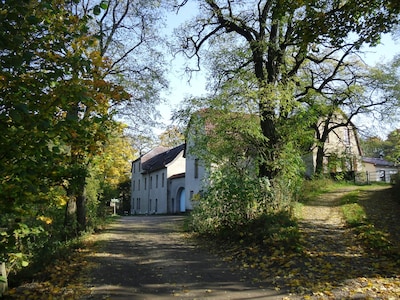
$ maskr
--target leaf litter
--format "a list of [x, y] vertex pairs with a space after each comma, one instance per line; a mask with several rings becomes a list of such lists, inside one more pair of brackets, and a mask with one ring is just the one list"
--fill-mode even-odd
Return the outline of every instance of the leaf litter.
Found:
[[[305, 205], [302, 218], [298, 224], [302, 235], [301, 250], [289, 252], [285, 248], [266, 249], [257, 244], [233, 244], [213, 243], [207, 245], [220, 255], [222, 260], [235, 262], [239, 269], [255, 269], [258, 275], [250, 280], [262, 284], [267, 283], [277, 290], [289, 291], [292, 299], [385, 299], [392, 300], [400, 298], [400, 227], [397, 220], [400, 213], [400, 204], [391, 197], [387, 197], [387, 193], [372, 193], [364, 195], [363, 204], [368, 212], [368, 216], [378, 228], [387, 233], [388, 238], [394, 246], [391, 251], [377, 252], [367, 247], [360, 238], [356, 230], [345, 225], [338, 211], [338, 198], [347, 191], [337, 191]], [[58, 260], [35, 277], [33, 281], [9, 290], [6, 299], [79, 299], [89, 294], [86, 275], [92, 266], [87, 260], [88, 252], [95, 251], [90, 243], [86, 249], [78, 249], [65, 259]]]

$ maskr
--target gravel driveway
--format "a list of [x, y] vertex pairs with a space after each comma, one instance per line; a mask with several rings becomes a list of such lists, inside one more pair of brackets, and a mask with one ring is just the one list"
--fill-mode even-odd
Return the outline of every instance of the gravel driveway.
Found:
[[91, 272], [89, 281], [91, 293], [87, 299], [284, 299], [288, 296], [281, 291], [277, 291], [270, 287], [252, 283], [252, 279], [258, 276], [250, 271], [245, 272], [226, 262], [195, 245], [185, 238], [182, 229], [184, 217], [180, 216], [138, 216], [134, 217], [122, 217], [105, 232], [97, 236], [102, 246], [88, 259], [96, 264]]

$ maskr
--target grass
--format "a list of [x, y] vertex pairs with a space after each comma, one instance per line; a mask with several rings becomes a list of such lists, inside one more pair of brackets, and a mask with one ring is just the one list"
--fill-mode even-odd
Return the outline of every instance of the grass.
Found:
[[[359, 186], [354, 190], [343, 195], [340, 200], [340, 206], [345, 220], [348, 225], [354, 229], [358, 239], [364, 246], [372, 251], [380, 253], [390, 253], [392, 246], [388, 238], [388, 234], [382, 231], [377, 229], [368, 217], [362, 203], [364, 195], [363, 191], [389, 185], [386, 183], [376, 183], [366, 186]], [[301, 212], [302, 208], [307, 202], [312, 201], [324, 194], [335, 190], [342, 187], [350, 186], [354, 186], [354, 183], [334, 181], [330, 179], [318, 179], [305, 182], [300, 197], [300, 202], [294, 205], [293, 210], [294, 216], [298, 218], [301, 217]]]
[[363, 207], [358, 203], [360, 195], [360, 190], [356, 190], [348, 193], [343, 196], [340, 200], [341, 208], [345, 219], [348, 224], [353, 227], [358, 226], [364, 224], [367, 216], [365, 211]]
[[356, 190], [345, 194], [340, 200], [341, 208], [346, 222], [349, 226], [353, 227], [357, 234], [357, 238], [364, 244], [364, 246], [373, 251], [381, 253], [391, 253], [392, 246], [388, 238], [388, 234], [382, 231], [377, 229], [369, 220], [364, 208], [360, 202], [361, 200], [361, 190]]

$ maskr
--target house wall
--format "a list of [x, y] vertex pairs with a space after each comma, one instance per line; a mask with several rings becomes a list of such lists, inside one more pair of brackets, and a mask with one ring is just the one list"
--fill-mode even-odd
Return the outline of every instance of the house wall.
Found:
[[[166, 201], [167, 188], [166, 179], [166, 172], [165, 168], [149, 174], [145, 173], [144, 174], [141, 168], [142, 162], [139, 160], [133, 162], [132, 170], [131, 185], [132, 192], [131, 201], [131, 214], [146, 214], [155, 213], [156, 209], [160, 213], [162, 213], [162, 201]], [[157, 186], [156, 181], [157, 175], [159, 182]], [[164, 177], [164, 183], [161, 181]]]
[[364, 165], [366, 173], [370, 182], [385, 182], [390, 183], [391, 181], [391, 175], [397, 174], [399, 170], [395, 167], [382, 166], [373, 164], [372, 163], [364, 162]]
[[141, 159], [136, 160], [132, 164], [131, 189], [131, 214], [164, 214], [169, 212], [168, 206], [169, 184], [168, 179], [172, 176], [185, 172], [186, 161], [183, 157], [183, 150], [174, 160], [163, 168], [149, 173], [143, 173]]
[[[181, 212], [180, 198], [182, 193], [185, 195], [185, 176], [181, 176], [183, 177], [177, 178], [169, 179], [169, 190], [168, 195], [167, 212], [172, 214]], [[185, 207], [184, 211], [185, 209], [186, 211], [186, 205]]]
[[188, 149], [186, 156], [186, 173], [185, 180], [186, 202], [186, 210], [193, 210], [193, 204], [192, 200], [193, 196], [200, 193], [203, 189], [203, 184], [206, 177], [206, 170], [204, 166], [201, 161], [194, 156], [189, 153], [190, 149]]
[[[323, 162], [324, 166], [324, 173], [354, 171], [358, 172], [363, 170], [362, 155], [357, 136], [356, 130], [353, 125], [349, 124], [347, 127], [343, 126], [335, 129], [330, 132], [324, 146], [324, 158]], [[306, 165], [306, 175], [311, 176], [314, 174], [316, 165], [317, 151], [317, 147], [314, 147], [312, 153], [303, 157]], [[341, 123], [345, 121], [343, 116], [337, 115], [335, 120], [331, 126], [333, 126], [337, 123]], [[334, 163], [335, 159], [337, 163]], [[320, 130], [322, 133], [322, 128]]]
[[167, 169], [163, 167], [163, 169], [153, 172], [147, 175], [148, 177], [148, 194], [147, 198], [148, 204], [148, 212], [151, 214], [160, 214], [167, 213], [167, 196], [168, 186], [166, 177]]

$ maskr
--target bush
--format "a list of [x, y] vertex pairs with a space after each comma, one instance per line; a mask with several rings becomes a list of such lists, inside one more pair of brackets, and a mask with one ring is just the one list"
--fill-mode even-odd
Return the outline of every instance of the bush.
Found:
[[258, 178], [241, 174], [224, 169], [212, 174], [208, 190], [197, 201], [188, 223], [189, 229], [203, 236], [212, 236], [220, 239], [249, 244], [257, 244], [264, 247], [282, 247], [286, 248], [297, 247], [299, 239], [298, 229], [291, 213], [293, 195], [290, 188], [277, 179], [272, 183], [265, 178]]

